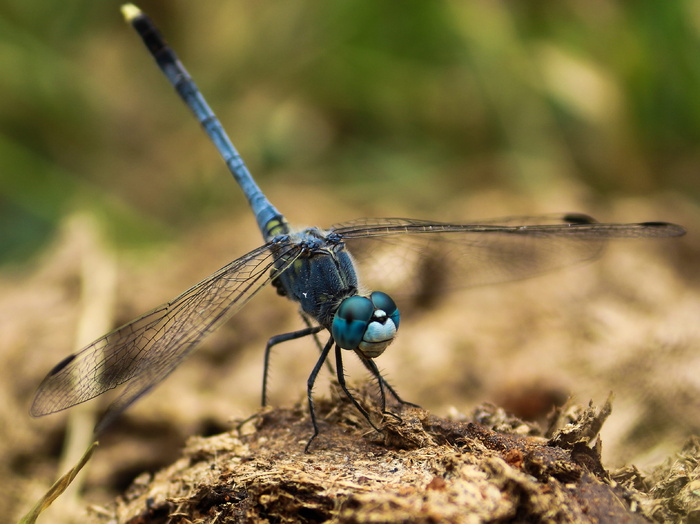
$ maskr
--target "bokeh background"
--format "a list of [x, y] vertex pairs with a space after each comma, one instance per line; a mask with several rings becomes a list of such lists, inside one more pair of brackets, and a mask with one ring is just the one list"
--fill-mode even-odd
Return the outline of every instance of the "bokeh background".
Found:
[[[468, 411], [488, 400], [540, 421], [551, 406], [572, 395], [578, 402], [602, 402], [611, 390], [616, 396], [613, 415], [603, 435], [606, 461], [611, 467], [629, 463], [652, 468], [699, 430], [700, 361], [698, 357], [698, 198], [700, 194], [700, 6], [695, 2], [474, 2], [364, 1], [298, 3], [143, 1], [138, 5], [156, 21], [208, 99], [263, 189], [294, 225], [324, 225], [364, 216], [407, 216], [447, 221], [567, 211], [587, 212], [605, 221], [667, 220], [686, 225], [690, 235], [675, 241], [621, 243], [598, 263], [530, 281], [450, 294], [428, 308], [407, 308], [401, 337], [379, 363], [404, 396], [442, 414]], [[17, 515], [56, 477], [69, 422], [64, 414], [32, 421], [26, 413], [36, 384], [59, 359], [110, 329], [171, 298], [261, 242], [253, 218], [223, 163], [119, 13], [119, 2], [25, 0], [0, 4], [0, 453], [0, 514]], [[102, 441], [78, 504], [103, 504], [139, 474], [173, 461], [187, 436], [226, 430], [231, 418], [249, 416], [258, 406], [264, 342], [271, 335], [301, 327], [293, 306], [266, 291], [213, 337], [155, 393], [135, 406]], [[277, 350], [272, 370], [272, 403], [284, 406], [301, 399], [316, 352], [303, 340]], [[359, 380], [363, 373], [350, 365], [351, 379]]]

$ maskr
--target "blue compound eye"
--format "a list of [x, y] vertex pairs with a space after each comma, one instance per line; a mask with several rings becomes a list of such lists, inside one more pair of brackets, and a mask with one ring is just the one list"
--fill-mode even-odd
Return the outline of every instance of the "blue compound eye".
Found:
[[333, 338], [340, 347], [344, 349], [356, 349], [362, 340], [375, 308], [373, 301], [365, 297], [354, 296], [344, 300], [339, 307], [334, 317], [331, 330]]
[[393, 299], [386, 293], [379, 291], [375, 291], [371, 293], [370, 298], [376, 309], [383, 310], [386, 314], [394, 323], [396, 328], [398, 329], [400, 321], [400, 316], [398, 308]]

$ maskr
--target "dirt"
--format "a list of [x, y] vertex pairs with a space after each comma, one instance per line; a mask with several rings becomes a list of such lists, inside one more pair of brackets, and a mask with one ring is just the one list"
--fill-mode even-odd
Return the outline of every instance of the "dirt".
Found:
[[[697, 469], [700, 449], [697, 443], [685, 453], [686, 475], [679, 477], [677, 464], [658, 476], [654, 485], [637, 472], [608, 472], [601, 463], [599, 431], [611, 411], [611, 404], [583, 409], [572, 407], [552, 415], [560, 428], [545, 436], [536, 426], [506, 415], [500, 408], [485, 405], [461, 420], [439, 418], [420, 408], [397, 407], [401, 420], [386, 415], [381, 433], [370, 430], [347, 400], [339, 395], [318, 404], [322, 431], [306, 454], [304, 450], [312, 425], [304, 407], [264, 410], [254, 419], [252, 432], [232, 431], [206, 438], [191, 438], [178, 461], [154, 475], [143, 474], [114, 505], [92, 509], [90, 522], [116, 522], [134, 524], [209, 522], [327, 522], [350, 523], [389, 522], [517, 522], [642, 523], [654, 518], [667, 522], [681, 520], [681, 515], [700, 514], [698, 497], [688, 496], [700, 479]], [[367, 387], [360, 395], [364, 406], [377, 410]], [[575, 421], [568, 420], [573, 411], [580, 411]]]

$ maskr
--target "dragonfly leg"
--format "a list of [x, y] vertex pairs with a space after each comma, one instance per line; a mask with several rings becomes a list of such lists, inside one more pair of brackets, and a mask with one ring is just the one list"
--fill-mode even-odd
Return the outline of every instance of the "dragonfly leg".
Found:
[[324, 362], [327, 358], [334, 341], [333, 337], [331, 336], [321, 352], [321, 354], [310, 375], [307, 382], [307, 395], [309, 406], [310, 415], [313, 427], [313, 434], [305, 446], [305, 453], [309, 453], [309, 448], [312, 442], [318, 435], [319, 431], [316, 419], [315, 410], [312, 393], [316, 378]]
[[267, 405], [267, 388], [269, 363], [272, 347], [280, 343], [310, 335], [315, 335], [324, 328], [321, 326], [313, 326], [309, 325], [307, 328], [297, 331], [278, 335], [269, 339], [266, 345], [264, 356], [263, 384], [262, 387], [262, 405], [263, 407]]
[[[305, 313], [301, 310], [301, 316], [308, 328], [316, 327], [313, 325], [313, 321], [310, 316]], [[320, 352], [322, 352], [324, 346], [321, 342], [319, 338], [318, 333], [314, 333], [313, 336], [315, 342]], [[330, 360], [326, 358], [326, 365], [331, 374], [335, 374], [335, 370]]]
[[389, 387], [385, 380], [381, 375], [374, 361], [365, 358], [361, 356], [361, 360], [365, 366], [377, 380], [380, 392], [381, 404], [381, 410], [382, 414], [392, 416], [400, 422], [402, 422], [402, 419], [394, 413], [387, 410], [386, 407], [386, 401], [385, 386]]
[[369, 413], [363, 408], [350, 392], [346, 386], [342, 360], [342, 350], [339, 345], [336, 344], [335, 348], [336, 362], [336, 372], [339, 384], [347, 396], [368, 422], [372, 428], [381, 433], [381, 430], [371, 421]]
[[384, 386], [398, 402], [403, 405], [407, 405], [412, 407], [421, 408], [418, 405], [404, 400], [399, 396], [395, 390], [381, 374], [376, 364], [373, 360], [369, 359], [358, 354], [363, 364], [372, 374], [378, 381], [380, 388], [380, 393], [382, 391], [383, 413], [389, 414], [396, 417], [396, 415], [390, 412], [385, 411], [383, 388]]

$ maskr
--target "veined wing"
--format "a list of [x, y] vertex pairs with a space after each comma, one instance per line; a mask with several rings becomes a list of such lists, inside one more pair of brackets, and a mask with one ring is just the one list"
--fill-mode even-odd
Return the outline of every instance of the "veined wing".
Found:
[[271, 270], [276, 259], [283, 259], [276, 271], [281, 272], [294, 262], [301, 252], [299, 245], [278, 246], [274, 256], [268, 243], [223, 267], [173, 300], [158, 307], [138, 318], [98, 339], [77, 353], [66, 358], [51, 371], [39, 386], [30, 411], [32, 416], [40, 416], [65, 409], [93, 398], [120, 385], [128, 383], [124, 391], [111, 405], [95, 431], [101, 430], [121, 412], [169, 375], [177, 366], [205, 337], [239, 310], [263, 287], [271, 281]]
[[474, 286], [526, 278], [595, 258], [600, 255], [608, 240], [617, 238], [671, 237], [685, 234], [683, 228], [674, 224], [655, 222], [632, 224], [611, 224], [599, 223], [587, 215], [577, 214], [511, 217], [460, 224], [454, 224], [398, 218], [362, 219], [336, 225], [330, 230], [342, 235], [348, 249], [355, 257], [362, 275], [397, 294], [430, 294], [451, 288]]

